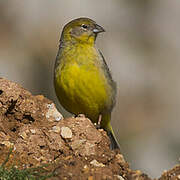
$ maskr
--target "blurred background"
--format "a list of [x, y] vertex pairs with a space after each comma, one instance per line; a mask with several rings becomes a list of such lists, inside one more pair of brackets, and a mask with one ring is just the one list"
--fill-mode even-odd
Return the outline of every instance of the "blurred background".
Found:
[[54, 64], [59, 42], [60, 34], [64, 25], [71, 20], [78, 17], [88, 17], [93, 19], [106, 29], [106, 33], [100, 35], [97, 40], [98, 47], [102, 52], [111, 70], [113, 77], [117, 83], [118, 89], [117, 103], [113, 113], [112, 123], [115, 132], [121, 145], [121, 150], [132, 169], [139, 169], [153, 177], [158, 177], [165, 170], [171, 168], [178, 163], [180, 155], [180, 84], [179, 76], [180, 66], [180, 1], [178, 0], [171, 1], [165, 0], [97, 0], [89, 0], [85, 1], [79, 0], [52, 0], [54, 1], [42, 0], [21, 1], [15, 0], [0, 1], [0, 76], [19, 83], [34, 94], [42, 94], [54, 101], [61, 112], [66, 113], [60, 106], [55, 95], [53, 84], [53, 72]]

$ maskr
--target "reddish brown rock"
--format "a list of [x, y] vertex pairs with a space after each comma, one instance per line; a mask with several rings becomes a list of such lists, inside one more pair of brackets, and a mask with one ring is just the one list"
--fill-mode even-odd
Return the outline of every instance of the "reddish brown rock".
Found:
[[[90, 120], [81, 115], [76, 118], [70, 118], [64, 119], [55, 106], [53, 102], [47, 99], [43, 95], [34, 96], [29, 92], [17, 84], [4, 79], [0, 78], [0, 164], [4, 162], [11, 147], [14, 149], [7, 164], [7, 166], [15, 165], [20, 168], [35, 167], [44, 163], [50, 164], [49, 168], [57, 173], [57, 177], [51, 178], [52, 179], [93, 180], [107, 179], [110, 180], [149, 180], [151, 179], [140, 171], [134, 171], [130, 169], [128, 164], [123, 157], [119, 150], [113, 151], [109, 149], [109, 139], [107, 136], [105, 131], [101, 129], [97, 130]], [[179, 178], [180, 171], [178, 166], [172, 170], [163, 174], [160, 180], [164, 180]]]

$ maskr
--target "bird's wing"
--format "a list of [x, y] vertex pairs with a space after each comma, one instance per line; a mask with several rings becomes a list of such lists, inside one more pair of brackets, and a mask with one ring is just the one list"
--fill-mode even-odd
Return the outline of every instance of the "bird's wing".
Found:
[[116, 83], [112, 78], [112, 76], [108, 66], [106, 62], [104, 57], [103, 56], [103, 55], [99, 49], [98, 50], [98, 51], [100, 55], [102, 58], [103, 64], [103, 68], [105, 71], [105, 73], [109, 80], [112, 87], [113, 92], [114, 91], [113, 95], [112, 99], [113, 97], [113, 103], [112, 107], [115, 105], [116, 99], [117, 88]]

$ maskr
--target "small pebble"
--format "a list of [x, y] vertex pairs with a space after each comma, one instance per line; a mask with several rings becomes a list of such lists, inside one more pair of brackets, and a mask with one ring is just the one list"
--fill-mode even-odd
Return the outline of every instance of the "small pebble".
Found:
[[69, 139], [72, 138], [72, 132], [70, 128], [68, 127], [62, 127], [61, 130], [61, 135], [64, 139], [68, 139], [67, 138]]
[[102, 163], [100, 163], [96, 160], [93, 160], [89, 163], [92, 165], [98, 167], [104, 167], [106, 166]]
[[51, 104], [47, 104], [47, 106], [48, 110], [46, 114], [46, 118], [50, 120], [48, 121], [60, 121], [63, 117], [60, 112], [56, 109], [55, 105], [53, 103]]
[[23, 132], [19, 135], [24, 139], [28, 138], [27, 137], [27, 134], [24, 132]]
[[85, 115], [83, 114], [79, 114], [78, 117], [85, 118]]
[[53, 132], [59, 133], [60, 131], [60, 127], [58, 126], [53, 126], [52, 129]]
[[36, 133], [36, 130], [34, 129], [30, 129], [31, 133], [34, 134]]

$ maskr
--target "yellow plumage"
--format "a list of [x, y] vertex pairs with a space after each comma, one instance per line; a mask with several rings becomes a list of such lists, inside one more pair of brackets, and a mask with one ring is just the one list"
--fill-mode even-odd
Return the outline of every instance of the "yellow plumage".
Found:
[[[110, 73], [106, 64], [101, 54], [95, 46], [94, 44], [98, 31], [104, 31], [101, 27], [95, 24], [95, 22], [89, 19], [85, 18], [81, 18], [72, 21], [65, 26], [62, 35], [61, 34], [60, 46], [56, 60], [54, 80], [54, 83], [57, 96], [62, 106], [68, 111], [76, 115], [80, 114], [84, 114], [91, 119], [93, 123], [97, 123], [100, 115], [102, 115], [101, 126], [103, 128], [107, 131], [113, 134], [112, 128], [110, 124], [110, 118], [112, 109], [115, 103], [115, 99], [116, 89], [115, 84], [111, 77]], [[97, 32], [93, 33], [95, 27]], [[86, 29], [82, 27], [82, 25], [86, 27]]]

